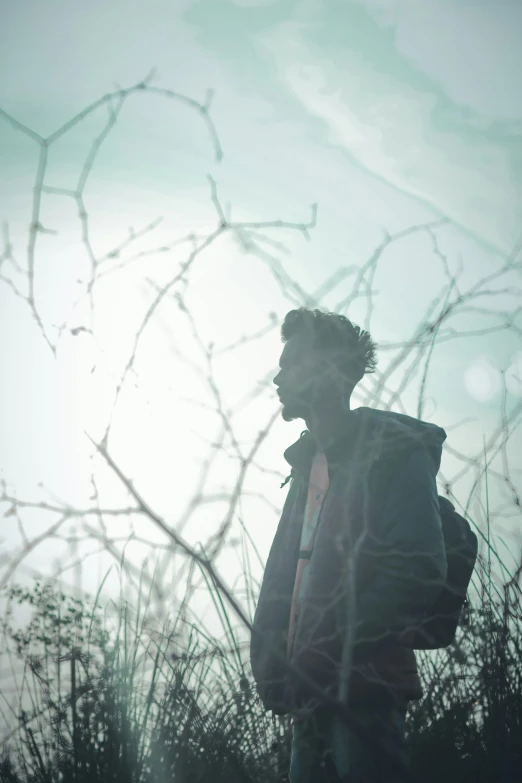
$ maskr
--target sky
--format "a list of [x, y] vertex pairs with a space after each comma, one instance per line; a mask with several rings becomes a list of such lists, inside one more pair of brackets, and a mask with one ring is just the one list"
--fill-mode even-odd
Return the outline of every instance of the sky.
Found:
[[[301, 232], [270, 227], [263, 235], [286, 246], [263, 245], [310, 298], [340, 268], [345, 277], [319, 304], [331, 310], [349, 295], [355, 273], [388, 234], [445, 217], [446, 224], [434, 230], [438, 248], [464, 291], [499, 268], [522, 234], [521, 124], [522, 6], [509, 0], [340, 1], [328, 0], [164, 0], [0, 2], [0, 181], [0, 216], [20, 266], [25, 266], [38, 145], [11, 122], [10, 117], [46, 138], [106, 93], [137, 84], [154, 68], [152, 85], [202, 101], [212, 88], [211, 114], [224, 152], [220, 162], [200, 113], [179, 101], [143, 91], [129, 96], [97, 156], [84, 190], [93, 253], [100, 257], [161, 216], [163, 222], [124, 251], [122, 259], [170, 243], [192, 232], [208, 234], [218, 226], [207, 177], [210, 173], [234, 221], [307, 223], [315, 202], [319, 213], [308, 242]], [[35, 295], [47, 333], [56, 337], [56, 325], [68, 322], [54, 358], [25, 303], [0, 279], [0, 365], [3, 370], [0, 412], [0, 469], [12, 493], [25, 501], [53, 497], [88, 508], [93, 464], [106, 507], [129, 504], [120, 481], [93, 456], [87, 434], [100, 441], [111, 413], [112, 397], [155, 285], [166, 282], [187, 254], [187, 245], [139, 259], [100, 280], [95, 291], [95, 333], [69, 331], [88, 322], [85, 300], [74, 310], [71, 305], [84, 288], [90, 270], [75, 202], [62, 194], [43, 194], [41, 223], [56, 234], [38, 234], [35, 265]], [[161, 306], [142, 336], [134, 370], [119, 399], [108, 444], [112, 456], [152, 505], [171, 523], [178, 519], [195, 486], [197, 472], [218, 430], [219, 418], [202, 405], [214, 404], [205, 383], [180, 360], [177, 349], [206, 366], [172, 297]], [[446, 428], [450, 447], [479, 460], [483, 442], [500, 425], [501, 371], [506, 372], [508, 411], [521, 401], [522, 355], [519, 336], [505, 329], [490, 330], [503, 320], [486, 309], [513, 310], [519, 298], [505, 289], [521, 284], [519, 269], [497, 280], [498, 295], [478, 299], [448, 325], [472, 334], [435, 347], [423, 418]], [[230, 236], [218, 239], [194, 264], [187, 300], [203, 341], [222, 347], [261, 330], [304, 300], [285, 295], [266, 258], [246, 254]], [[393, 359], [392, 343], [412, 339], [420, 320], [445, 283], [442, 260], [427, 232], [416, 232], [388, 246], [373, 281], [374, 307], [370, 319], [365, 297], [355, 298], [345, 314], [368, 329], [381, 347], [381, 370]], [[225, 408], [244, 405], [234, 418], [240, 442], [250, 444], [278, 409], [272, 385], [282, 347], [276, 327], [264, 337], [226, 354], [214, 365]], [[241, 503], [241, 517], [261, 555], [253, 567], [259, 581], [284, 500], [279, 484], [289, 471], [282, 452], [306, 428], [302, 420], [287, 424], [279, 417], [259, 450]], [[85, 159], [109, 115], [104, 105], [51, 144], [45, 183], [55, 188], [75, 188]], [[17, 569], [17, 580], [28, 583], [35, 572], [49, 574], [68, 548], [52, 538], [35, 546]], [[220, 501], [201, 506], [183, 531], [194, 546], [218, 528], [228, 505]], [[94, 594], [113, 558], [92, 556], [83, 572], [70, 569], [64, 578]], [[209, 493], [233, 488], [239, 469], [231, 447], [216, 460]], [[517, 518], [496, 520], [501, 555], [515, 559], [520, 551]], [[217, 561], [251, 615], [254, 602], [242, 592], [237, 548], [229, 549]], [[15, 517], [6, 517], [1, 531], [4, 570], [22, 542]], [[36, 537], [57, 517], [27, 508], [22, 514], [27, 536]], [[520, 489], [520, 434], [516, 429], [509, 444], [513, 481]], [[126, 552], [138, 570], [154, 549], [137, 539]], [[490, 502], [513, 514], [502, 480], [490, 484]], [[140, 519], [135, 536], [164, 545], [164, 534]], [[442, 474], [451, 479], [463, 466], [451, 451], [443, 452]], [[419, 374], [402, 398], [407, 413], [416, 416]], [[131, 530], [121, 517], [106, 520], [111, 534], [125, 540]], [[169, 556], [172, 591], [179, 595], [181, 558]], [[464, 504], [474, 476], [468, 473], [454, 488]], [[351, 407], [366, 404], [373, 384], [363, 383]], [[7, 261], [0, 272], [22, 285], [22, 278]], [[110, 595], [120, 591], [114, 573], [105, 586]], [[256, 387], [263, 393], [243, 404]], [[398, 385], [403, 369], [389, 380]]]

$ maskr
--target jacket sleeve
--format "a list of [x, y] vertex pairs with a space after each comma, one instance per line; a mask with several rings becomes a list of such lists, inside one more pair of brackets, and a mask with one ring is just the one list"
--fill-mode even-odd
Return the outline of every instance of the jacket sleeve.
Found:
[[388, 643], [416, 624], [435, 602], [445, 582], [447, 574], [447, 563], [434, 466], [427, 449], [419, 449], [409, 454], [396, 476], [378, 522], [378, 538], [381, 543], [373, 577], [365, 591], [356, 597], [355, 624], [353, 631], [353, 663], [366, 660]]

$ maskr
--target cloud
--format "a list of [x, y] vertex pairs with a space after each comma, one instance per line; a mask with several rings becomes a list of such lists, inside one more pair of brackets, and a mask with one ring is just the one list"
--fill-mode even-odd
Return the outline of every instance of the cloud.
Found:
[[337, 49], [314, 46], [314, 53], [307, 39], [309, 31], [305, 25], [294, 21], [283, 23], [265, 35], [261, 43], [271, 54], [278, 68], [280, 78], [308, 112], [326, 122], [329, 142], [344, 148], [360, 166], [404, 192], [420, 198], [468, 229], [505, 251], [511, 251], [520, 230], [521, 193], [513, 167], [509, 144], [495, 139], [489, 127], [483, 127], [474, 117], [467, 117], [428, 79], [421, 80], [413, 68], [387, 68], [386, 54], [381, 51], [346, 45]]

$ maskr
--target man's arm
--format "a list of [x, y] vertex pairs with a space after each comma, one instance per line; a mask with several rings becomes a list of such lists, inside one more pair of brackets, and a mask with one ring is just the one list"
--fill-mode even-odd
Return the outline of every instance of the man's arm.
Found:
[[447, 571], [447, 564], [434, 468], [433, 463], [426, 449], [417, 449], [406, 458], [393, 483], [378, 524], [379, 538], [384, 544], [382, 554], [376, 564], [374, 576], [365, 591], [356, 598], [356, 621], [352, 662], [356, 664], [365, 661], [382, 646], [383, 641], [393, 639], [388, 634], [402, 632], [421, 620], [425, 612], [433, 606], [445, 582]]

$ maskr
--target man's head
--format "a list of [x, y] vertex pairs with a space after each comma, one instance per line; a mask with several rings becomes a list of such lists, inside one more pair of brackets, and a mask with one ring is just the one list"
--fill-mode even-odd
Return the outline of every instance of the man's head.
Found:
[[338, 314], [300, 308], [287, 313], [281, 329], [281, 338], [285, 346], [280, 358], [280, 371], [274, 379], [283, 407], [282, 416], [285, 421], [301, 418], [308, 419], [311, 412], [331, 406], [338, 410], [349, 410], [349, 401], [352, 391], [366, 373], [374, 373], [377, 361], [375, 356], [376, 346], [369, 334], [343, 316]]

